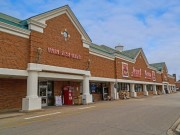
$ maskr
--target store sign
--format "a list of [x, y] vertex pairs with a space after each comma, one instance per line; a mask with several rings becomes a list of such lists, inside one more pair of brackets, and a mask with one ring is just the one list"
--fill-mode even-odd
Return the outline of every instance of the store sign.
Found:
[[77, 54], [64, 51], [57, 49], [49, 47], [47, 49], [48, 53], [55, 54], [56, 55], [63, 56], [69, 58], [77, 59], [81, 59], [81, 55]]
[[122, 76], [125, 77], [129, 77], [128, 66], [128, 64], [127, 63], [123, 63], [122, 61]]
[[152, 75], [151, 72], [149, 72], [145, 70], [145, 78], [148, 79], [152, 79]]
[[136, 77], [141, 77], [141, 69], [135, 69], [133, 66], [133, 72], [132, 70], [131, 76]]
[[152, 80], [155, 81], [156, 81], [156, 76], [155, 71], [152, 71]]

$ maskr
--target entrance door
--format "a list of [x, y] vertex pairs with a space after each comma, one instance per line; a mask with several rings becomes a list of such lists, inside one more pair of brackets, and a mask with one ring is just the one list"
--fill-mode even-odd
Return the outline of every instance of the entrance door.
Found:
[[107, 87], [103, 87], [103, 100], [108, 100], [108, 88]]
[[40, 85], [39, 88], [39, 95], [42, 99], [42, 101], [41, 102], [43, 107], [46, 106], [47, 106], [47, 98], [48, 100], [47, 93], [47, 87], [48, 89], [47, 85]]

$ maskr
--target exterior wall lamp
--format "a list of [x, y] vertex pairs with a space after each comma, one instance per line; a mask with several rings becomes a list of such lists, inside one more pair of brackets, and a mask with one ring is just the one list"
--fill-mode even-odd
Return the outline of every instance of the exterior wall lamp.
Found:
[[37, 51], [36, 63], [39, 63], [41, 54], [42, 54], [42, 50], [43, 52], [42, 48], [38, 47], [37, 50]]
[[87, 66], [86, 70], [88, 70], [89, 72], [90, 68], [90, 62], [91, 64], [90, 58], [87, 62]]

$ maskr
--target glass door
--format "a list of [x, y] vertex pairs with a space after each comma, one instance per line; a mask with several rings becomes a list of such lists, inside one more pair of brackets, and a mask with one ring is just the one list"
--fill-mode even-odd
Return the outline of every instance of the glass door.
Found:
[[108, 100], [108, 88], [107, 87], [103, 87], [103, 100]]
[[47, 97], [48, 99], [47, 94], [47, 85], [40, 85], [39, 88], [39, 95], [41, 98], [42, 107], [43, 106], [47, 106]]

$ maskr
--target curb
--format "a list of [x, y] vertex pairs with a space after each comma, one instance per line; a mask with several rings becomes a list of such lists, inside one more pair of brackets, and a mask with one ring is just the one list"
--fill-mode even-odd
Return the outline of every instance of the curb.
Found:
[[176, 129], [176, 132], [180, 134], [180, 122]]
[[6, 114], [0, 115], [0, 119], [12, 118], [15, 117], [24, 115], [24, 113], [14, 113], [10, 114]]
[[167, 132], [168, 135], [180, 135], [180, 118], [178, 118], [178, 119]]

